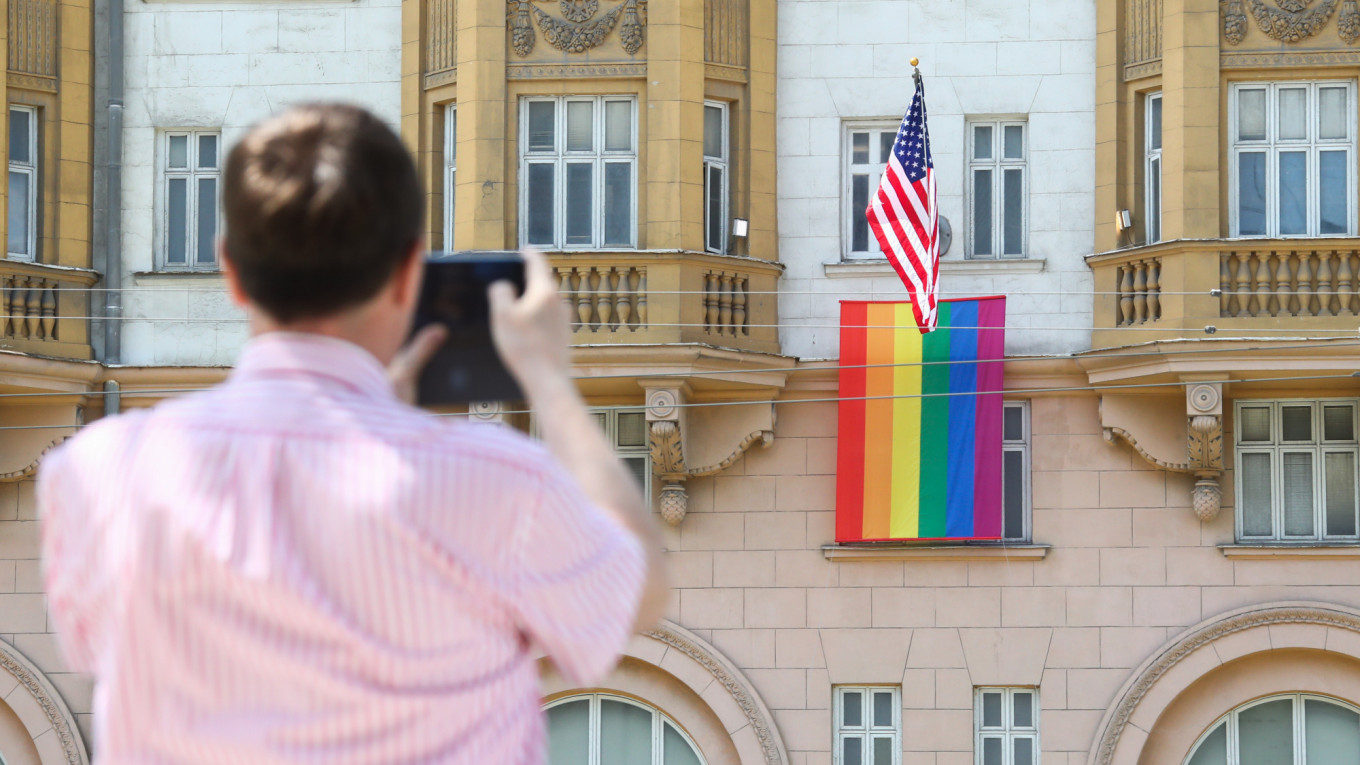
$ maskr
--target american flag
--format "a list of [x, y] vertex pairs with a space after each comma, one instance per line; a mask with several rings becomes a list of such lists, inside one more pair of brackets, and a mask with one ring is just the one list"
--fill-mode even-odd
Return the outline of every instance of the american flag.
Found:
[[890, 158], [877, 192], [866, 211], [867, 220], [886, 256], [902, 280], [910, 295], [917, 324], [923, 334], [936, 328], [938, 280], [938, 220], [935, 185], [922, 84], [918, 77], [914, 97], [895, 139]]

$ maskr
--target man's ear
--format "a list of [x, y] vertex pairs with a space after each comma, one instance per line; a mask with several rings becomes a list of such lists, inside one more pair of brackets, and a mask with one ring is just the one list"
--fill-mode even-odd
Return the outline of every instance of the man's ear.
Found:
[[425, 241], [423, 237], [415, 242], [403, 261], [399, 265], [394, 275], [393, 296], [393, 301], [402, 306], [413, 305], [418, 298], [422, 281], [425, 262], [424, 254], [425, 250]]
[[225, 238], [219, 236], [216, 241], [217, 258], [224, 276], [229, 295], [233, 303], [239, 307], [245, 308], [249, 307], [250, 301], [240, 281], [239, 275], [227, 253]]

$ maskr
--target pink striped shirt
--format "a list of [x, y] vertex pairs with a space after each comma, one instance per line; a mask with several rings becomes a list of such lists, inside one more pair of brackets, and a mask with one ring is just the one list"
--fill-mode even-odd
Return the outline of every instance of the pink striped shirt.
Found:
[[350, 343], [312, 335], [273, 333], [252, 340], [224, 386], [92, 424], [45, 459], [39, 480], [46, 580], [53, 619], [70, 665], [96, 676], [94, 704], [97, 761], [105, 765], [181, 763], [537, 763], [543, 759], [544, 737], [535, 657], [545, 652], [574, 683], [589, 685], [611, 669], [629, 636], [646, 574], [640, 544], [590, 501], [539, 445], [507, 428], [442, 421], [399, 402], [374, 357]]

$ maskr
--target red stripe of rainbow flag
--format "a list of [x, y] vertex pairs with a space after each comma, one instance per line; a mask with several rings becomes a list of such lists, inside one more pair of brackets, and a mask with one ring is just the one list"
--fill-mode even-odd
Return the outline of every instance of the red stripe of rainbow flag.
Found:
[[[923, 335], [918, 331], [910, 302], [842, 301], [836, 533], [837, 542], [925, 539], [985, 539], [1002, 537], [1002, 451], [1001, 446], [1005, 297], [940, 301], [937, 331]], [[923, 364], [942, 361], [983, 363]]]

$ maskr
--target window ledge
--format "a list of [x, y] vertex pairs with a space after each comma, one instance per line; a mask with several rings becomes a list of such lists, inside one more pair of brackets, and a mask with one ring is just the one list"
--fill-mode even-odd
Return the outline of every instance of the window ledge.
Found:
[[142, 271], [135, 271], [132, 275], [137, 278], [158, 277], [221, 277], [224, 273], [220, 270], [194, 270], [186, 269], [182, 270], [172, 269], [162, 269], [164, 270]]
[[849, 545], [832, 544], [823, 545], [821, 549], [826, 560], [839, 561], [871, 560], [876, 561], [967, 561], [990, 560], [1040, 560], [1046, 557], [1052, 546], [1044, 544], [1018, 543], [1011, 545], [992, 544], [978, 545]]
[[1289, 559], [1360, 560], [1360, 544], [1344, 543], [1318, 543], [1305, 545], [1261, 544], [1226, 544], [1218, 546], [1224, 556], [1231, 559], [1244, 560]]
[[[1046, 261], [1042, 259], [1017, 259], [1013, 260], [940, 260], [940, 272], [960, 275], [984, 275], [1040, 273], [1044, 270]], [[843, 261], [835, 263], [824, 264], [824, 275], [829, 278], [851, 278], [888, 275], [896, 275], [895, 269], [885, 260], [865, 260], [863, 261]]]

